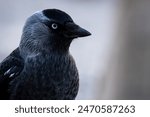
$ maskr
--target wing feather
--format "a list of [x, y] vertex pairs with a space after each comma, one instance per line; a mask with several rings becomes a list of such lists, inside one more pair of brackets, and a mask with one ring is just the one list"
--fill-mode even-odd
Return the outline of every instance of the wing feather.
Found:
[[16, 48], [12, 53], [3, 60], [0, 64], [0, 99], [9, 99], [9, 95], [8, 90], [10, 81], [14, 79], [15, 78], [19, 75], [23, 68], [23, 60], [20, 55], [19, 48]]

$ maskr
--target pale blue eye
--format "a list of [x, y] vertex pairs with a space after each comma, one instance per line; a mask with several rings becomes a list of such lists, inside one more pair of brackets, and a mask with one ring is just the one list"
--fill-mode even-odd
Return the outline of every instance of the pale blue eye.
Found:
[[58, 27], [59, 26], [55, 23], [54, 23], [51, 25], [53, 29], [57, 29]]

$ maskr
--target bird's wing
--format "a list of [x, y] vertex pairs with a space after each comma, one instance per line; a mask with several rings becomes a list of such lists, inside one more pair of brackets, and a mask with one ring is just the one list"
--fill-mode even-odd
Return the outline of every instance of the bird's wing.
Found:
[[22, 70], [24, 65], [22, 64], [24, 64], [23, 60], [20, 55], [19, 48], [16, 48], [12, 53], [3, 60], [0, 64], [0, 99], [7, 99], [8, 97], [8, 88], [9, 82], [17, 76], [19, 75]]

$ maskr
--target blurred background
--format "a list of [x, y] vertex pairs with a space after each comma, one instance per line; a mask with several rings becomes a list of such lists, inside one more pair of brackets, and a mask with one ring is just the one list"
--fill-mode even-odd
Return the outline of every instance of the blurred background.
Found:
[[0, 62], [19, 45], [22, 29], [26, 19], [35, 12], [44, 9], [51, 8], [55, 8], [63, 10], [69, 14], [74, 20], [78, 24], [91, 32], [92, 36], [75, 40], [71, 45], [70, 50], [72, 54], [76, 61], [80, 76], [80, 87], [77, 99], [134, 99], [150, 99], [150, 61], [149, 63], [150, 57], [150, 1], [148, 0], [54, 0], [12, 0], [0, 0]]

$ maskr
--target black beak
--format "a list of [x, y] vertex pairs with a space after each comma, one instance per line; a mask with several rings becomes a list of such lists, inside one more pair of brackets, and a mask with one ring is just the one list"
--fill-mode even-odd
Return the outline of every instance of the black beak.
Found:
[[72, 22], [67, 22], [65, 25], [65, 32], [64, 33], [65, 37], [70, 38], [75, 38], [89, 36], [91, 35], [91, 33], [84, 29]]

